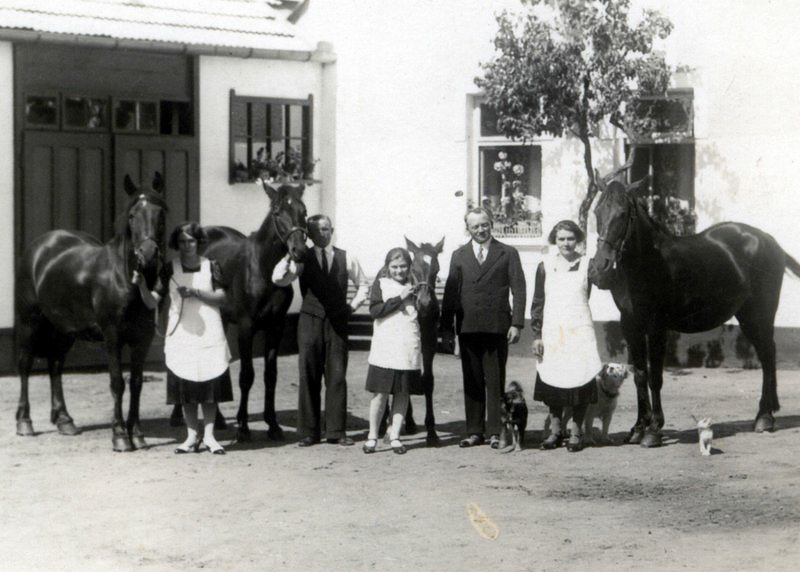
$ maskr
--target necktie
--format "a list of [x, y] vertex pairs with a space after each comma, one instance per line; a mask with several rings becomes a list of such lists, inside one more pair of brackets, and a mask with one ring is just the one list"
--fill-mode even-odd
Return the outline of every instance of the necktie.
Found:
[[328, 264], [327, 257], [325, 250], [321, 250], [321, 256], [322, 262], [321, 266], [323, 275], [327, 276], [329, 272], [329, 268]]
[[478, 259], [478, 263], [482, 265], [485, 259], [485, 253], [483, 245], [479, 246]]

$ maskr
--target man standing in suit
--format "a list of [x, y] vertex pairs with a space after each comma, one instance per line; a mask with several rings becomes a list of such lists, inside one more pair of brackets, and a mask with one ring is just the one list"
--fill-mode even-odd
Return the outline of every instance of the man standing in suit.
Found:
[[[462, 366], [466, 421], [466, 437], [458, 444], [462, 447], [471, 447], [483, 443], [486, 434], [493, 449], [499, 446], [501, 402], [505, 381], [508, 345], [518, 342], [523, 325], [526, 291], [525, 280], [519, 255], [515, 249], [492, 238], [492, 215], [485, 208], [475, 208], [468, 211], [465, 221], [471, 240], [453, 253], [443, 298], [441, 321], [442, 336], [451, 341], [455, 331], [458, 335]], [[513, 300], [513, 309], [509, 302], [509, 291]]]
[[[354, 443], [346, 434], [347, 391], [346, 376], [348, 360], [348, 322], [351, 315], [367, 299], [369, 284], [357, 259], [345, 251], [331, 245], [333, 230], [331, 219], [324, 215], [315, 215], [307, 219], [308, 234], [314, 245], [307, 253], [299, 278], [303, 297], [298, 324], [299, 378], [298, 415], [297, 428], [301, 438], [298, 444], [302, 448], [319, 443], [321, 436], [321, 383], [324, 375], [326, 391], [325, 402], [326, 442], [348, 446]], [[297, 275], [286, 257], [276, 267], [272, 281], [279, 285], [287, 285]], [[357, 290], [351, 302], [347, 301], [348, 280], [356, 284]]]

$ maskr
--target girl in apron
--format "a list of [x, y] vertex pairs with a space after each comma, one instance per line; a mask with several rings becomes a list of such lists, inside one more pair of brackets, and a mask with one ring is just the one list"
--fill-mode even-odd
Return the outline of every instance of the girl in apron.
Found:
[[389, 433], [392, 450], [398, 454], [405, 454], [406, 448], [398, 438], [411, 394], [419, 395], [423, 393], [421, 373], [421, 350], [420, 331], [410, 275], [411, 258], [407, 250], [395, 247], [386, 255], [384, 267], [373, 284], [370, 295], [370, 314], [374, 321], [373, 335], [368, 360], [368, 371], [365, 389], [373, 393], [369, 411], [369, 434], [362, 451], [368, 454], [376, 451], [379, 424], [388, 400], [389, 393], [393, 395], [392, 408], [392, 422]]
[[[165, 294], [167, 284], [170, 297], [167, 326], [164, 347], [167, 370], [167, 404], [182, 404], [187, 428], [187, 439], [175, 449], [176, 455], [199, 451], [201, 445], [214, 454], [226, 454], [214, 435], [214, 421], [218, 403], [232, 400], [232, 386], [228, 366], [231, 355], [227, 343], [219, 308], [224, 301], [225, 293], [219, 286], [217, 266], [198, 254], [198, 245], [206, 241], [206, 233], [198, 223], [186, 222], [175, 228], [169, 238], [169, 247], [180, 253], [166, 268], [161, 280], [160, 291], [152, 293], [157, 299]], [[202, 408], [204, 429], [202, 440], [198, 434], [198, 405]]]
[[564, 407], [572, 407], [572, 418], [567, 449], [573, 453], [583, 449], [582, 426], [587, 406], [597, 401], [596, 376], [602, 367], [597, 348], [593, 322], [588, 302], [590, 287], [587, 271], [588, 259], [577, 251], [576, 246], [586, 238], [579, 226], [572, 221], [566, 220], [556, 224], [549, 236], [549, 242], [557, 247], [556, 254], [546, 256], [537, 269], [531, 314], [534, 337], [533, 348], [534, 355], [538, 360], [534, 399], [546, 403], [550, 413], [550, 434], [541, 445], [544, 450], [558, 448], [563, 440], [562, 416]]

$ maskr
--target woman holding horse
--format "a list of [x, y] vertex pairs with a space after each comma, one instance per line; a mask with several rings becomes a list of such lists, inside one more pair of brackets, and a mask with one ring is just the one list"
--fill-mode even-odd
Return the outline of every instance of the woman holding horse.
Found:
[[389, 432], [392, 450], [398, 454], [404, 454], [406, 450], [399, 437], [411, 394], [423, 395], [421, 341], [414, 289], [410, 279], [411, 256], [407, 250], [399, 247], [390, 250], [386, 255], [384, 267], [378, 275], [371, 289], [369, 310], [374, 322], [373, 334], [369, 356], [366, 390], [373, 393], [369, 411], [369, 432], [367, 441], [363, 446], [364, 453], [370, 454], [376, 451], [379, 426], [390, 392], [393, 396], [392, 407], [392, 422]]
[[[167, 404], [182, 404], [187, 428], [187, 439], [174, 450], [177, 455], [199, 450], [201, 442], [198, 436], [198, 404], [202, 407], [204, 427], [202, 443], [213, 454], [224, 454], [225, 450], [214, 437], [214, 425], [217, 403], [232, 400], [232, 388], [228, 365], [231, 356], [228, 346], [219, 309], [225, 298], [225, 292], [219, 284], [219, 271], [215, 264], [198, 254], [198, 246], [206, 241], [206, 232], [197, 222], [186, 222], [173, 229], [168, 245], [180, 253], [165, 270], [161, 284], [167, 284], [170, 297], [165, 352], [167, 371]], [[162, 291], [154, 293], [157, 298], [166, 293]], [[143, 298], [149, 295], [144, 288]]]
[[557, 252], [540, 263], [537, 269], [531, 313], [534, 337], [533, 351], [538, 360], [534, 399], [546, 403], [550, 413], [550, 435], [542, 442], [541, 449], [553, 449], [559, 447], [563, 440], [562, 418], [564, 407], [571, 406], [573, 412], [567, 449], [571, 452], [580, 451], [583, 447], [581, 431], [587, 406], [597, 401], [596, 375], [602, 367], [598, 352], [591, 313], [588, 303], [590, 288], [587, 271], [589, 261], [577, 251], [576, 246], [586, 238], [579, 226], [571, 220], [563, 220], [556, 224], [549, 235], [549, 243], [557, 246]]

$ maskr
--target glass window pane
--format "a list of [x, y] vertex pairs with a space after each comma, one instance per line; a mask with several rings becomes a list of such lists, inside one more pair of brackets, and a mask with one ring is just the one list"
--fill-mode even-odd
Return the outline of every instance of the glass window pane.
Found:
[[276, 160], [280, 159], [282, 160], [285, 153], [286, 148], [284, 140], [272, 140], [270, 145], [271, 151], [271, 157]]
[[65, 127], [96, 129], [101, 129], [106, 127], [106, 113], [107, 103], [105, 99], [95, 98], [73, 97], [66, 97], [64, 104], [64, 123]]
[[495, 111], [493, 111], [487, 104], [480, 104], [480, 132], [481, 136], [496, 136], [501, 135], [497, 128], [497, 121], [498, 117]]
[[234, 99], [232, 103], [232, 109], [231, 118], [232, 124], [231, 126], [233, 137], [244, 137], [248, 135], [247, 114], [247, 104], [239, 99]]
[[114, 124], [116, 129], [121, 130], [136, 130], [136, 101], [118, 101], [114, 114]]
[[154, 102], [139, 102], [138, 116], [139, 120], [138, 128], [142, 131], [156, 131], [158, 126], [157, 119], [157, 104]]
[[479, 148], [480, 158], [480, 205], [492, 210], [495, 220], [495, 230], [499, 236], [521, 236], [532, 237], [541, 236], [542, 231], [541, 226], [541, 146], [487, 146]]
[[245, 182], [250, 180], [248, 161], [248, 141], [245, 140], [238, 139], [234, 141], [234, 154], [233, 177], [234, 181], [239, 182]]
[[290, 105], [289, 108], [289, 137], [303, 137], [303, 108], [299, 105]]
[[285, 106], [281, 104], [272, 104], [269, 106], [270, 112], [270, 137], [274, 139], [284, 137], [285, 134], [284, 129]]
[[251, 103], [251, 135], [258, 139], [265, 140], [267, 135], [267, 105], [262, 103]]
[[[193, 132], [193, 116], [191, 103], [179, 101], [170, 101], [162, 100], [160, 103], [160, 133], [167, 135], [191, 135]], [[243, 137], [247, 134], [235, 134], [236, 137]]]
[[27, 123], [31, 125], [40, 125], [57, 126], [57, 121], [58, 117], [57, 110], [57, 97], [50, 97], [30, 96], [26, 98], [25, 113]]

